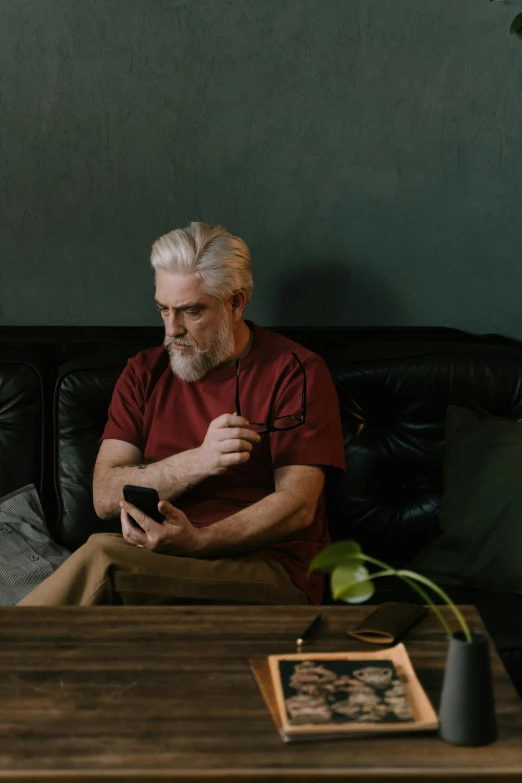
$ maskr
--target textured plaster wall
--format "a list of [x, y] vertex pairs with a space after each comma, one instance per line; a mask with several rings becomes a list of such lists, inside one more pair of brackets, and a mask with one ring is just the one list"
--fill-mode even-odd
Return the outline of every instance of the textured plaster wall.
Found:
[[255, 290], [249, 316], [266, 324], [390, 324], [447, 325], [479, 332], [495, 331], [522, 338], [522, 41], [508, 34], [509, 21], [522, 9], [520, 0], [496, 4], [483, 0], [0, 0], [0, 324], [131, 325], [158, 323], [151, 299], [153, 288], [148, 259], [154, 238], [195, 218], [220, 223], [247, 239], [254, 258]]

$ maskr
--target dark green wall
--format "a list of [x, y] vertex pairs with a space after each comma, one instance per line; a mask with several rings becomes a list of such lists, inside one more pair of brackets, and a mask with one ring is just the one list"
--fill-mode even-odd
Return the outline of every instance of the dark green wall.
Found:
[[0, 0], [1, 137], [0, 142], [0, 323], [14, 325], [141, 325], [158, 323], [151, 301], [153, 277], [148, 262], [153, 239], [194, 219], [219, 222], [246, 239], [254, 256], [255, 290], [249, 317], [268, 325], [389, 324], [447, 325], [482, 332], [496, 331], [522, 338], [522, 104], [522, 41], [508, 34], [509, 22], [522, 8], [522, 0], [500, 3], [483, 0]]

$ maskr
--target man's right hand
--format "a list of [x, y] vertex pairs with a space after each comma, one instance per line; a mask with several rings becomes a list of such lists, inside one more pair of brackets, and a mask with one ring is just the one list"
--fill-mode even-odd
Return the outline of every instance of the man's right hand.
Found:
[[249, 426], [249, 422], [243, 417], [232, 414], [223, 414], [210, 423], [205, 439], [198, 450], [203, 470], [207, 475], [219, 475], [225, 473], [229, 467], [248, 461], [253, 448], [261, 439], [260, 435], [252, 430]]
[[254, 445], [260, 441], [260, 436], [250, 428], [247, 420], [237, 415], [224, 414], [211, 422], [202, 446], [150, 463], [143, 463], [143, 454], [137, 447], [127, 442], [114, 439], [103, 440], [95, 466], [93, 485], [93, 496], [96, 513], [102, 519], [111, 519], [121, 514], [122, 487], [127, 484], [156, 488], [161, 498], [172, 500], [211, 476], [225, 473], [229, 467], [248, 461]]

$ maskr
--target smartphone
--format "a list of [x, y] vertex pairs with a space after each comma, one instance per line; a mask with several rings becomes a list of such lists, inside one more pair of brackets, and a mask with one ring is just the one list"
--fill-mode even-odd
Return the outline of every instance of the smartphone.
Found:
[[125, 501], [135, 506], [152, 519], [159, 523], [163, 523], [165, 517], [158, 511], [158, 504], [160, 500], [158, 493], [155, 488], [149, 488], [131, 485], [125, 485], [123, 488], [123, 494]]

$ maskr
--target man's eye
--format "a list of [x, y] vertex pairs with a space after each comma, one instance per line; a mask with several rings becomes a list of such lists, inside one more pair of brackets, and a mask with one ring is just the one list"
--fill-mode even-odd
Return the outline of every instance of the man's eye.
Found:
[[198, 310], [187, 310], [186, 312], [189, 316], [193, 317], [197, 317], [200, 315], [200, 311]]

